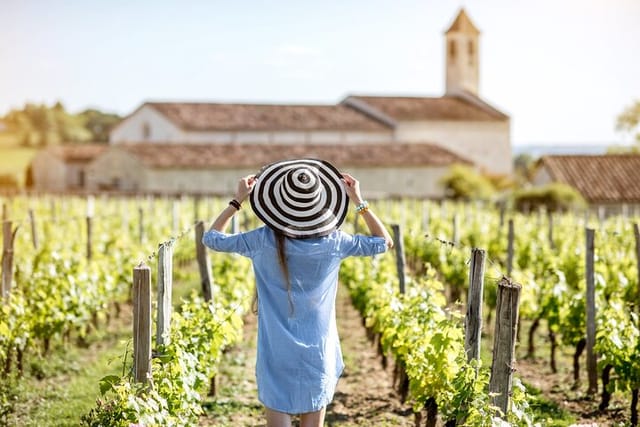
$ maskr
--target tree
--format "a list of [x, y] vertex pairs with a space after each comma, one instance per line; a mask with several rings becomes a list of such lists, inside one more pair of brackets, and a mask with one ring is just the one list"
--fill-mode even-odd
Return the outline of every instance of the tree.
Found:
[[59, 101], [51, 107], [41, 104], [33, 104], [27, 103], [22, 110], [12, 110], [5, 116], [4, 121], [9, 131], [15, 134], [20, 144], [26, 146], [41, 147], [69, 142], [83, 142], [91, 140], [91, 133], [85, 128], [82, 117], [68, 113]]
[[621, 114], [617, 117], [616, 130], [632, 134], [636, 143], [640, 144], [640, 100], [636, 100], [634, 103], [625, 108]]
[[115, 114], [105, 113], [95, 109], [87, 109], [79, 114], [83, 119], [85, 128], [92, 134], [92, 141], [97, 142], [108, 142], [109, 133], [112, 128], [121, 121], [121, 117]]

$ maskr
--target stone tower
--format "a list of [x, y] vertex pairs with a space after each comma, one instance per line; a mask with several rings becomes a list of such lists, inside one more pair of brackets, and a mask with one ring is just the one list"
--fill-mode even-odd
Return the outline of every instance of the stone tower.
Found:
[[446, 50], [446, 94], [452, 94], [464, 90], [478, 96], [479, 82], [479, 40], [480, 32], [472, 22], [463, 7], [445, 34]]

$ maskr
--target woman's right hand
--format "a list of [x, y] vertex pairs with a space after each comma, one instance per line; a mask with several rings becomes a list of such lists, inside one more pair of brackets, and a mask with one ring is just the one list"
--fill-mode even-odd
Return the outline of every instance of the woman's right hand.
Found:
[[243, 177], [239, 180], [236, 193], [235, 194], [235, 199], [241, 204], [246, 199], [252, 190], [255, 185], [256, 181], [255, 175], [250, 175]]

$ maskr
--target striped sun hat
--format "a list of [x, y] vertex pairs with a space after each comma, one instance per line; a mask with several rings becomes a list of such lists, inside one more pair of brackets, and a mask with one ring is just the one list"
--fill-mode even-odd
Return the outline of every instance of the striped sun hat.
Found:
[[250, 195], [250, 200], [253, 211], [266, 225], [288, 237], [300, 239], [325, 236], [337, 229], [343, 222], [348, 210], [348, 198], [343, 186], [341, 174], [335, 167], [326, 161], [314, 159], [299, 159], [276, 162], [263, 167], [256, 177], [256, 183]]

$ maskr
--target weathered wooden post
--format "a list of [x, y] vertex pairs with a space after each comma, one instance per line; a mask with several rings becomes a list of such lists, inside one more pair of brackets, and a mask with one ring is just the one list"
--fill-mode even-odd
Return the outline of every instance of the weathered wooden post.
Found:
[[594, 272], [594, 244], [595, 230], [587, 228], [586, 231], [586, 330], [587, 370], [588, 374], [589, 384], [587, 394], [593, 394], [597, 393], [598, 384], [597, 373], [597, 357], [594, 349], [595, 345], [596, 331], [595, 283]]
[[[467, 306], [467, 310], [465, 318], [465, 349], [469, 360], [480, 360], [480, 353], [482, 320], [483, 294], [485, 266], [486, 251], [481, 249], [472, 248], [471, 263], [469, 273], [469, 285]], [[476, 366], [476, 374], [478, 368]]]
[[32, 243], [35, 250], [37, 250], [39, 245], [38, 243], [38, 239], [37, 230], [34, 211], [31, 207], [28, 212], [29, 217], [30, 221], [31, 231]]
[[553, 230], [554, 226], [553, 221], [553, 212], [549, 210], [547, 216], [548, 214], [548, 238], [549, 244], [551, 249], [555, 249], [555, 245], [553, 235]]
[[[636, 311], [640, 322], [640, 230], [638, 224], [634, 222], [633, 226], [635, 241], [635, 245], [637, 264], [637, 299], [635, 302]], [[640, 327], [640, 323], [638, 326]]]
[[94, 213], [94, 200], [92, 196], [87, 196], [86, 215], [86, 225], [87, 233], [86, 256], [89, 261], [92, 259], [92, 220]]
[[151, 335], [152, 331], [151, 306], [151, 279], [150, 268], [142, 262], [138, 266], [133, 269], [133, 334], [134, 356], [134, 377], [136, 382], [146, 382], [151, 373]]
[[206, 301], [210, 301], [212, 298], [211, 286], [213, 282], [211, 272], [210, 260], [206, 252], [206, 248], [202, 242], [205, 226], [203, 221], [198, 221], [195, 228], [195, 233], [196, 255], [200, 273], [203, 296]]
[[453, 242], [456, 246], [459, 245], [460, 240], [459, 223], [459, 216], [457, 212], [455, 212], [453, 218], [453, 225], [452, 223], [453, 229]]
[[396, 249], [396, 262], [400, 293], [403, 294], [405, 293], [405, 266], [406, 264], [405, 259], [403, 239], [401, 227], [399, 224], [393, 224], [392, 227], [394, 242], [394, 246]]
[[505, 414], [507, 413], [510, 399], [512, 384], [512, 377], [515, 361], [515, 349], [519, 309], [519, 301], [521, 288], [520, 284], [512, 283], [508, 278], [503, 277], [498, 284], [497, 305], [496, 309], [497, 313], [494, 337], [493, 358], [489, 388], [489, 392], [493, 394], [492, 401], [493, 405], [499, 408]]
[[200, 201], [200, 197], [199, 195], [195, 195], [193, 200], [194, 206], [194, 216], [193, 223], [195, 223], [200, 220], [199, 211]]
[[139, 223], [138, 221], [139, 229], [139, 242], [142, 244], [144, 241], [145, 236], [144, 231], [144, 210], [142, 206], [139, 206], [138, 209]]
[[172, 243], [167, 242], [160, 244], [158, 252], [158, 273], [157, 278], [158, 292], [156, 344], [161, 346], [169, 343], [169, 335], [172, 306], [172, 264], [173, 248]]
[[514, 245], [514, 224], [513, 219], [509, 219], [508, 224], [508, 236], [507, 259], [507, 277], [511, 277], [513, 269]]
[[13, 246], [17, 229], [17, 227], [12, 230], [12, 222], [6, 219], [3, 223], [3, 240], [2, 263], [2, 298], [8, 298], [12, 287], [13, 271], [13, 259], [14, 253]]

